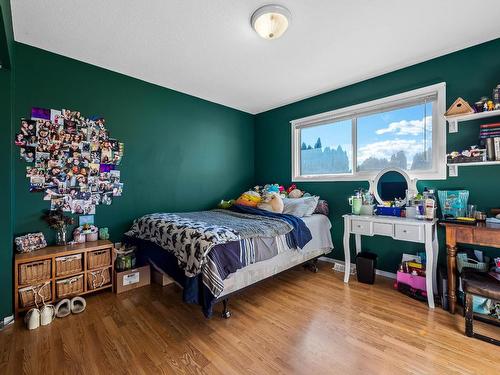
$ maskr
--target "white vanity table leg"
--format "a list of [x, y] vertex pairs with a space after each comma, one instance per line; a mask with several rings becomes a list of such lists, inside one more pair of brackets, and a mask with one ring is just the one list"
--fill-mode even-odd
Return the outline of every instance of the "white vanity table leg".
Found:
[[437, 232], [437, 224], [434, 224], [433, 237], [432, 248], [433, 246], [433, 287], [434, 293], [438, 294], [437, 274], [437, 270], [438, 258], [439, 248]]
[[350, 220], [348, 216], [344, 217], [344, 235], [343, 240], [344, 250], [345, 266], [344, 283], [348, 283], [350, 274], [350, 248], [349, 244], [350, 240]]
[[433, 281], [434, 278], [433, 275], [435, 273], [434, 264], [434, 260], [433, 241], [432, 237], [433, 231], [433, 225], [425, 225], [425, 241], [426, 263], [426, 285], [428, 304], [429, 308], [435, 308], [434, 302]]
[[361, 247], [361, 235], [359, 234], [355, 234], [355, 240], [356, 250], [356, 254], [360, 253], [362, 248]]

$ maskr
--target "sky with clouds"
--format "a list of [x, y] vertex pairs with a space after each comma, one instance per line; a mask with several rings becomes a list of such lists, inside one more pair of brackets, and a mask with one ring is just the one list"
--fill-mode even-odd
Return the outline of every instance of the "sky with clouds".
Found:
[[[370, 115], [358, 118], [357, 126], [358, 150], [358, 164], [371, 157], [390, 159], [393, 154], [401, 150], [405, 152], [409, 168], [415, 154], [423, 151], [432, 146], [432, 102], [415, 106], [398, 109], [393, 111]], [[301, 141], [314, 147], [316, 140], [320, 136], [323, 148], [327, 146], [337, 148], [340, 144], [348, 153], [349, 157], [352, 157], [351, 142], [351, 120], [345, 120], [336, 123], [303, 129], [301, 133]]]

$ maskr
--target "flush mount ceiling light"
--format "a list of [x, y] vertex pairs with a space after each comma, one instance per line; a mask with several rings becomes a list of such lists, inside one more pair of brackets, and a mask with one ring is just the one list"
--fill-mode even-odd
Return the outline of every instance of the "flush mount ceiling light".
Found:
[[251, 17], [251, 24], [253, 28], [262, 38], [270, 40], [280, 38], [285, 32], [290, 24], [291, 15], [290, 11], [284, 7], [279, 5], [265, 5], [254, 12]]

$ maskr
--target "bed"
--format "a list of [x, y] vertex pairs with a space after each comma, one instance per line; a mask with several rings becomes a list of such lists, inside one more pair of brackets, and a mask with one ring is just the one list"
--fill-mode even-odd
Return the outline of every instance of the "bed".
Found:
[[223, 316], [227, 318], [231, 315], [227, 306], [228, 298], [243, 289], [295, 266], [309, 262], [315, 262], [319, 257], [332, 252], [331, 223], [326, 215], [316, 214], [301, 218], [292, 215], [272, 213], [254, 208], [236, 205], [230, 210], [217, 210], [183, 213], [159, 213], [146, 215], [134, 221], [132, 227], [125, 235], [124, 241], [137, 246], [139, 261], [148, 262], [155, 268], [169, 275], [183, 288], [183, 302], [199, 304], [206, 318], [210, 318], [213, 313], [213, 306], [221, 300], [224, 304]]

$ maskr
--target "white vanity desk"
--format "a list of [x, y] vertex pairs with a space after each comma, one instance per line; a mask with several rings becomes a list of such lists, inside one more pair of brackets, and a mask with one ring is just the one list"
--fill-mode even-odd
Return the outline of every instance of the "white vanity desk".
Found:
[[387, 216], [364, 216], [348, 214], [343, 216], [344, 220], [344, 234], [343, 241], [345, 257], [345, 271], [344, 282], [348, 284], [350, 273], [350, 269], [349, 264], [351, 263], [350, 246], [350, 234], [355, 234], [356, 253], [361, 252], [361, 236], [385, 236], [392, 237], [393, 239], [425, 244], [426, 260], [426, 284], [428, 304], [429, 308], [434, 308], [434, 292], [437, 292], [436, 270], [438, 254], [437, 227], [437, 220], [430, 221]]

